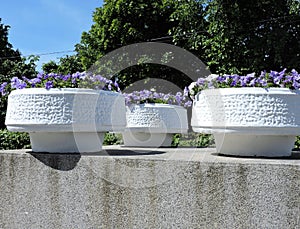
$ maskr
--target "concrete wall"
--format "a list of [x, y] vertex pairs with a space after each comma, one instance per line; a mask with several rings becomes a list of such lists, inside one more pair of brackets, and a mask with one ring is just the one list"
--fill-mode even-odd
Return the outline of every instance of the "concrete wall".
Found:
[[189, 228], [300, 228], [300, 153], [294, 153], [291, 159], [256, 159], [225, 157], [214, 155], [214, 149], [169, 149], [163, 148], [150, 150], [144, 149], [128, 149], [120, 147], [107, 147], [105, 152], [97, 154], [74, 155], [68, 154], [38, 154], [20, 150], [14, 151], [0, 151], [0, 228], [130, 228]]

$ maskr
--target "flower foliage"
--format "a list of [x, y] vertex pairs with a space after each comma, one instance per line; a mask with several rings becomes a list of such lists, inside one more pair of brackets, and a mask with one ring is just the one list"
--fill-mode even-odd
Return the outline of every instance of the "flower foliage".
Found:
[[285, 68], [281, 72], [273, 71], [267, 72], [263, 70], [259, 76], [253, 73], [242, 76], [236, 74], [228, 75], [218, 75], [212, 74], [205, 78], [200, 78], [195, 82], [191, 83], [187, 89], [190, 96], [194, 96], [202, 90], [212, 88], [219, 88], [242, 87], [261, 87], [266, 88], [275, 87], [288, 88], [294, 90], [300, 88], [300, 75], [294, 68], [291, 72], [287, 72]]
[[134, 91], [131, 93], [123, 93], [123, 94], [125, 98], [126, 105], [138, 104], [151, 103], [156, 103], [169, 104], [178, 105], [186, 107], [190, 107], [192, 103], [189, 99], [188, 96], [187, 91], [181, 92], [177, 92], [175, 95], [170, 93], [167, 94], [163, 93], [156, 92], [155, 90], [143, 90], [139, 91]]
[[83, 72], [76, 72], [78, 73], [64, 75], [55, 73], [43, 74], [45, 73], [39, 73], [36, 78], [30, 79], [24, 76], [21, 79], [17, 77], [13, 77], [10, 82], [5, 82], [0, 85], [0, 92], [2, 96], [7, 95], [10, 91], [15, 89], [34, 88], [44, 88], [48, 90], [52, 88], [78, 88], [80, 87], [97, 89], [115, 91], [120, 91], [118, 83], [101, 76], [97, 75], [90, 75]]

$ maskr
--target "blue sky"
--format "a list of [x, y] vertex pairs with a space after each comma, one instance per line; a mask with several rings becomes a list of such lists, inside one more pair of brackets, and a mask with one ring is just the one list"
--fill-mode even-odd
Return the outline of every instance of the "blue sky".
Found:
[[47, 54], [47, 53], [59, 52], [71, 50], [74, 50], [74, 45], [80, 42], [82, 31], [88, 31], [93, 23], [92, 19], [92, 15], [96, 7], [100, 7], [104, 4], [102, 0], [23, 0], [6, 0], [8, 1], [1, 1], [0, 12], [1, 23], [11, 26], [9, 33], [9, 41], [13, 46], [14, 49], [19, 49], [19, 50], [23, 56], [42, 54], [46, 54], [48, 55], [41, 55], [38, 63], [38, 70], [41, 70], [41, 65], [51, 60], [58, 61], [58, 58], [67, 55], [71, 55], [74, 53]]

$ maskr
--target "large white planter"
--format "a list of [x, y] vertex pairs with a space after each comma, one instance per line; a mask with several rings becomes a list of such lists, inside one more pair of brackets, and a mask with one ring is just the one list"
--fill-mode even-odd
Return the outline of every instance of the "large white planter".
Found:
[[48, 90], [40, 88], [34, 88], [32, 89], [25, 89], [12, 91], [8, 98], [8, 104], [5, 124], [6, 124], [9, 131], [28, 132], [30, 136], [32, 150], [36, 152], [95, 152], [101, 150], [104, 133], [108, 131], [123, 131], [126, 125], [125, 106], [124, 97], [118, 93], [100, 90], [67, 88], [65, 89], [52, 89]]
[[123, 133], [124, 146], [146, 147], [150, 147], [171, 146], [172, 139], [173, 133], [186, 133], [188, 129], [187, 114], [186, 109], [180, 106], [164, 104], [148, 103], [147, 104], [133, 105], [126, 107], [126, 113], [127, 125], [125, 130]]
[[271, 88], [267, 89], [261, 88], [225, 88], [221, 89], [210, 89], [204, 90], [196, 96], [193, 105], [191, 124], [195, 132], [210, 133], [214, 135], [216, 144], [217, 152], [225, 155], [248, 156], [277, 157], [283, 157], [290, 156], [295, 141], [295, 137], [300, 134], [300, 95], [299, 90], [293, 91], [286, 88]]

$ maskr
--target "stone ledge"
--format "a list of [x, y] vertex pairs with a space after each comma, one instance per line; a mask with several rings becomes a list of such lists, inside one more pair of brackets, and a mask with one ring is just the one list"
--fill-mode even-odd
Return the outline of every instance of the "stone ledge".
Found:
[[268, 159], [228, 157], [215, 155], [215, 149], [180, 148], [128, 148], [117, 146], [107, 146], [103, 152], [95, 154], [39, 154], [24, 150], [0, 151], [0, 228], [296, 228], [300, 226], [300, 152], [294, 152], [292, 157], [287, 159]]

